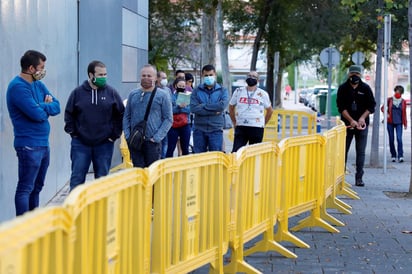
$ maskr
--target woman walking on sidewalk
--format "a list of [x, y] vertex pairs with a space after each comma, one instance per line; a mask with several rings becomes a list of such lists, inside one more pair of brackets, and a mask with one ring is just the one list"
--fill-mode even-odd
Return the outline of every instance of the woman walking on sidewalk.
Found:
[[[393, 97], [389, 97], [387, 100], [388, 111], [387, 116], [387, 128], [389, 139], [390, 150], [392, 159], [392, 162], [396, 162], [397, 158], [399, 162], [404, 162], [403, 153], [402, 130], [402, 125], [406, 131], [407, 127], [407, 119], [406, 110], [407, 106], [406, 102], [402, 97], [404, 90], [403, 86], [397, 85], [394, 89], [394, 93]], [[394, 138], [395, 132], [396, 130], [397, 150], [396, 152]], [[384, 105], [381, 108], [382, 113], [384, 110]]]

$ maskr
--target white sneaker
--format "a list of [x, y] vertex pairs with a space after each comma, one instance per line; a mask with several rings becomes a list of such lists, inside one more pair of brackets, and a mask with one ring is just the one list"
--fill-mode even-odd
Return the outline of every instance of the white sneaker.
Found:
[[399, 160], [400, 163], [404, 162], [404, 161], [403, 157], [400, 157]]
[[392, 162], [396, 162], [396, 158], [394, 157], [392, 157]]

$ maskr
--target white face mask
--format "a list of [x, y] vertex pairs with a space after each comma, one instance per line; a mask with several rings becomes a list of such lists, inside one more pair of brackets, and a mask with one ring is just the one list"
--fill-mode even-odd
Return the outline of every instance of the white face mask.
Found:
[[163, 87], [167, 86], [168, 81], [166, 80], [168, 79], [162, 79], [160, 82], [161, 86]]

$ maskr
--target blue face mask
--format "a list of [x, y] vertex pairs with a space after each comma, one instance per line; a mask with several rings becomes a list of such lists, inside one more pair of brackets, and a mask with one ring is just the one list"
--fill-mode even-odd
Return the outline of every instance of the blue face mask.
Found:
[[212, 86], [215, 82], [215, 77], [213, 76], [205, 76], [204, 79], [204, 84], [208, 86]]

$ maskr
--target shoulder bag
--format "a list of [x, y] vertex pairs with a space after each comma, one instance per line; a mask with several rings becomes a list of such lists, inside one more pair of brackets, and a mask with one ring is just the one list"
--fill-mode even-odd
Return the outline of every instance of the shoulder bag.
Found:
[[145, 134], [147, 125], [147, 121], [152, 102], [155, 95], [156, 89], [156, 87], [152, 92], [152, 93], [147, 106], [144, 118], [142, 121], [135, 125], [127, 141], [127, 142], [129, 149], [141, 150], [143, 144], [145, 140]]

